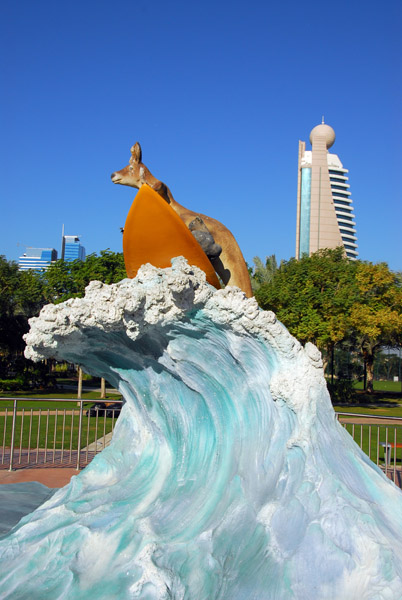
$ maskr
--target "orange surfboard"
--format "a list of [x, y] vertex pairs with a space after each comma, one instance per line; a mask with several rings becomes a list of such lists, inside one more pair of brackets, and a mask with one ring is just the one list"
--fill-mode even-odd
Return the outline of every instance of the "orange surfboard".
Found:
[[129, 278], [134, 278], [142, 264], [149, 263], [159, 268], [171, 267], [171, 259], [177, 256], [184, 256], [190, 265], [195, 265], [205, 272], [208, 283], [219, 289], [221, 286], [211, 263], [199, 244], [195, 239], [190, 231], [173, 209], [160, 195], [147, 185], [143, 185], [138, 192], [132, 204], [125, 223], [123, 238], [123, 252], [127, 274]]

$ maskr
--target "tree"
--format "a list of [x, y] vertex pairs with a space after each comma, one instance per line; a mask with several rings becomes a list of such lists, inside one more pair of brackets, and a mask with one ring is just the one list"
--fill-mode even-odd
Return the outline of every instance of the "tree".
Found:
[[61, 259], [54, 263], [45, 271], [41, 274], [41, 278], [43, 286], [45, 299], [47, 303], [57, 303], [68, 299], [77, 295], [79, 289], [72, 274], [71, 264]]
[[[7, 261], [5, 257], [1, 255], [0, 260], [0, 377], [8, 379], [10, 372], [12, 376], [19, 375], [22, 383], [32, 379], [34, 369], [31, 362], [24, 358], [23, 353], [25, 346], [23, 335], [29, 331], [28, 318], [37, 315], [44, 301], [42, 285], [39, 275], [32, 271], [24, 272], [18, 271], [18, 264], [12, 261]], [[39, 375], [40, 368], [38, 366], [36, 370]]]
[[99, 257], [95, 254], [90, 254], [84, 262], [78, 261], [74, 261], [71, 266], [71, 272], [80, 294], [83, 294], [86, 287], [90, 281], [97, 280], [107, 284], [115, 283], [127, 277], [125, 267], [123, 253], [116, 253], [107, 249], [101, 251]]
[[37, 274], [31, 272], [22, 272], [18, 271], [18, 264], [12, 261], [7, 261], [4, 256], [0, 256], [0, 350], [6, 354], [11, 352], [20, 351], [24, 348], [24, 344], [22, 340], [22, 335], [28, 331], [28, 319], [38, 313], [44, 301], [43, 291], [41, 282]]
[[356, 263], [346, 259], [342, 248], [321, 250], [310, 256], [303, 256], [299, 261], [293, 258], [286, 262], [283, 262], [274, 274], [270, 282], [261, 285], [255, 295], [261, 307], [276, 312], [278, 319], [303, 343], [314, 342], [327, 357], [331, 355], [334, 345], [347, 337], [350, 331], [349, 313], [357, 294], [354, 278]]
[[399, 377], [400, 373], [400, 358], [399, 353], [396, 347], [382, 347], [376, 354], [374, 365], [374, 373], [377, 373], [377, 377], [381, 379], [390, 380], [395, 376]]
[[108, 284], [117, 282], [126, 277], [123, 254], [113, 252], [108, 249], [101, 251], [100, 256], [94, 254], [90, 254], [85, 261], [76, 260], [71, 262], [58, 261], [49, 267], [47, 271], [43, 273], [42, 278], [46, 299], [49, 302], [56, 303], [61, 302], [74, 297], [82, 297], [85, 292], [85, 288], [92, 280], [98, 280]]
[[302, 343], [313, 342], [328, 356], [332, 353], [335, 345], [346, 340], [349, 344], [359, 348], [367, 370], [367, 390], [372, 393], [374, 374], [373, 370], [374, 358], [382, 345], [394, 346], [402, 343], [402, 284], [399, 274], [391, 272], [386, 264], [375, 264], [358, 261], [351, 261], [345, 258], [342, 247], [331, 250], [322, 250], [310, 256], [304, 256], [298, 262], [294, 259], [282, 264], [274, 274], [270, 282], [261, 285], [255, 295], [260, 305], [265, 309], [270, 309], [276, 312], [277, 316]]
[[254, 265], [254, 269], [250, 269], [250, 276], [252, 287], [254, 294], [261, 286], [261, 285], [270, 283], [272, 279], [278, 268], [277, 262], [275, 254], [271, 255], [272, 256], [267, 256], [264, 264], [261, 259], [257, 256], [253, 258]]
[[0, 256], [0, 369], [6, 378], [9, 372], [17, 373], [26, 375], [26, 379], [32, 379], [32, 363], [23, 358], [23, 353], [25, 346], [23, 336], [29, 329], [28, 319], [38, 314], [44, 304], [60, 302], [72, 297], [83, 296], [87, 285], [92, 280], [96, 279], [107, 283], [111, 283], [119, 281], [126, 276], [123, 255], [109, 250], [103, 250], [98, 257], [94, 253], [87, 257], [86, 261], [74, 261], [70, 263], [60, 260], [53, 264], [45, 271], [39, 273], [32, 270], [28, 271], [19, 271], [17, 263], [7, 260], [4, 256]]
[[355, 276], [358, 293], [358, 297], [351, 310], [350, 320], [363, 356], [367, 372], [367, 391], [373, 393], [374, 368], [373, 368], [375, 355], [383, 345], [397, 345], [401, 343], [402, 333], [402, 289], [400, 281], [395, 273], [391, 272], [385, 263], [375, 264], [367, 262], [358, 262]]
[[21, 349], [22, 345], [22, 335], [25, 331], [23, 319], [17, 317], [17, 312], [18, 304], [16, 296], [18, 288], [19, 279], [18, 266], [15, 262], [8, 262], [4, 256], [0, 256], [0, 350], [3, 356]]

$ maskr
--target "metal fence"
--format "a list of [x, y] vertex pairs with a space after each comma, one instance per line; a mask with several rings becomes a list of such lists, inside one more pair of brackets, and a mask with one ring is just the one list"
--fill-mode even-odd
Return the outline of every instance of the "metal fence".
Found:
[[[101, 451], [108, 445], [123, 401], [98, 400], [91, 402], [87, 400], [63, 399], [0, 398], [0, 468], [7, 468], [11, 470], [27, 467], [68, 467], [75, 466], [78, 470], [86, 465]], [[71, 408], [60, 408], [60, 404], [71, 403]], [[50, 403], [51, 407], [43, 408], [44, 403]]]
[[377, 416], [354, 413], [337, 413], [337, 418], [350, 434], [355, 441], [374, 463], [381, 467], [387, 476], [391, 479], [400, 487], [402, 487], [402, 418], [396, 417]]

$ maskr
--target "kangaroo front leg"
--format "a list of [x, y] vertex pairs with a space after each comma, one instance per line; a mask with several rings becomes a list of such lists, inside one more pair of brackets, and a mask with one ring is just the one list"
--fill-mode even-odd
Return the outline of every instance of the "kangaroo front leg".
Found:
[[216, 243], [211, 233], [208, 228], [205, 224], [201, 217], [197, 216], [194, 220], [190, 222], [188, 226], [194, 237], [200, 245], [205, 253], [208, 257], [212, 264], [214, 264], [214, 260], [218, 258], [222, 251], [222, 247]]

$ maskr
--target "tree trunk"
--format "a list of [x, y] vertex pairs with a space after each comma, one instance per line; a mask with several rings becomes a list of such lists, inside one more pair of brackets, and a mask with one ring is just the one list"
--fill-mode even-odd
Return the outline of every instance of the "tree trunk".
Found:
[[105, 399], [106, 397], [106, 383], [104, 378], [101, 378], [101, 399]]
[[366, 352], [365, 355], [365, 360], [367, 375], [366, 388], [368, 393], [373, 393], [374, 369], [374, 353], [370, 352]]
[[367, 383], [367, 374], [366, 359], [364, 359], [363, 370], [363, 390], [366, 391]]
[[[321, 353], [323, 365], [323, 369], [324, 375], [331, 378], [331, 384], [333, 384], [334, 376], [334, 345], [327, 345], [323, 350], [319, 349]], [[329, 366], [331, 369], [327, 370]]]

